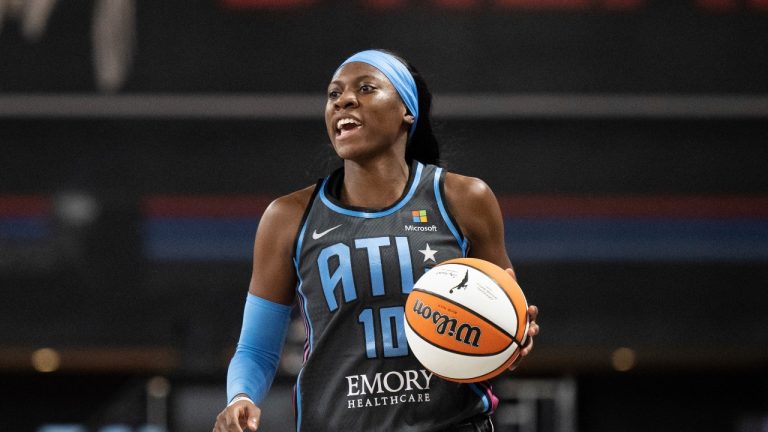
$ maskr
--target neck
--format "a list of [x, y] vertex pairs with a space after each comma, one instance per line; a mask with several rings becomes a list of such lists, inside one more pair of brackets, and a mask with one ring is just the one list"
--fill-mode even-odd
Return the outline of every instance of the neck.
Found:
[[363, 162], [344, 160], [344, 179], [340, 198], [343, 203], [356, 207], [371, 208], [385, 208], [395, 203], [401, 196], [409, 178], [409, 166], [403, 157], [372, 160]]

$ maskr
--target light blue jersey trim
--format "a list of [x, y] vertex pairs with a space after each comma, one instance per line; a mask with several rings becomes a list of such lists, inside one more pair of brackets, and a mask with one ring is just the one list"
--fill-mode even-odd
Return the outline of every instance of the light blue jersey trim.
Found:
[[294, 259], [294, 263], [296, 266], [298, 271], [299, 258], [301, 251], [304, 236], [307, 228], [308, 223], [308, 219], [307, 217], [301, 229], [297, 241], [296, 249]]
[[[299, 258], [302, 248], [303, 240], [308, 224], [309, 218], [306, 218], [299, 235], [296, 248], [296, 254], [293, 261], [295, 266], [298, 283], [297, 291], [301, 297], [302, 301], [300, 302], [303, 308], [303, 314], [309, 328], [308, 341], [308, 352], [312, 351], [314, 334], [311, 321], [308, 314], [307, 303], [307, 299], [302, 289], [303, 287], [303, 282], [300, 275], [299, 264]], [[301, 426], [301, 417], [302, 413], [301, 404], [301, 393], [300, 382], [303, 371], [303, 367], [297, 376], [296, 387], [296, 430], [299, 431]]]
[[377, 212], [370, 212], [351, 210], [339, 206], [330, 201], [325, 193], [326, 185], [328, 181], [329, 177], [326, 177], [320, 187], [320, 191], [319, 193], [321, 201], [330, 209], [338, 213], [350, 216], [364, 218], [375, 218], [387, 216], [399, 210], [406, 205], [415, 193], [419, 183], [423, 168], [423, 164], [418, 163], [412, 183], [407, 195], [391, 208]]
[[484, 412], [489, 412], [490, 408], [490, 403], [488, 399], [487, 394], [478, 388], [476, 384], [472, 383], [473, 384], [469, 384], [469, 387], [482, 399], [484, 407]]
[[461, 237], [457, 229], [452, 222], [446, 210], [440, 190], [440, 178], [443, 168], [437, 168], [434, 177], [434, 190], [436, 199], [439, 209], [444, 221], [456, 239], [462, 251], [462, 256], [466, 257], [467, 247], [467, 241]]
[[[303, 292], [303, 282], [300, 276], [297, 275], [299, 282], [297, 290], [302, 299], [302, 306], [304, 314], [309, 330], [308, 338], [309, 340], [308, 352], [311, 353], [313, 345], [314, 333], [311, 321], [309, 315], [308, 317], [307, 300], [306, 296]], [[296, 266], [298, 269], [298, 264]]]
[[303, 225], [298, 238], [296, 249], [296, 254], [294, 258], [294, 264], [298, 281], [297, 291], [302, 299], [301, 304], [303, 308], [303, 314], [309, 327], [309, 335], [308, 333], [309, 344], [308, 351], [312, 352], [314, 333], [310, 317], [309, 318], [307, 305], [308, 301], [306, 296], [303, 292], [303, 282], [300, 273], [300, 267], [299, 258], [302, 247], [304, 235], [305, 235], [308, 223], [308, 217]]
[[302, 411], [301, 406], [301, 393], [300, 382], [303, 371], [303, 367], [299, 373], [297, 377], [296, 386], [296, 432], [301, 430]]

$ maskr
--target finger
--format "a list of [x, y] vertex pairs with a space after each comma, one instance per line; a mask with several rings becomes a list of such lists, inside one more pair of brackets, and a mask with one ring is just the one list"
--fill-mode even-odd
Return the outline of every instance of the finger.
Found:
[[536, 321], [539, 311], [537, 306], [533, 305], [529, 305], [528, 309], [529, 321]]
[[227, 419], [227, 415], [226, 410], [224, 410], [217, 416], [215, 425], [214, 426], [214, 432], [227, 432], [227, 423], [228, 425]]
[[516, 274], [512, 268], [508, 268], [504, 270], [513, 277], [513, 279], [517, 280], [516, 275]]
[[525, 345], [523, 347], [521, 351], [521, 357], [524, 357], [530, 354], [533, 348], [534, 342], [533, 343], [533, 338], [529, 338]]
[[534, 323], [529, 324], [528, 335], [530, 337], [536, 336], [539, 334], [540, 330], [539, 324]]
[[228, 411], [225, 421], [226, 427], [224, 430], [226, 432], [243, 432], [243, 428], [242, 430], [239, 419], [241, 411], [235, 407], [235, 409]]
[[512, 371], [516, 369], [522, 361], [524, 357], [528, 355], [531, 352], [532, 340], [529, 338], [524, 345], [520, 347], [520, 354], [512, 363], [508, 368], [509, 371]]
[[260, 422], [261, 409], [254, 405], [249, 403], [246, 407], [244, 414], [246, 415], [247, 423], [248, 428], [254, 431], [258, 429]]

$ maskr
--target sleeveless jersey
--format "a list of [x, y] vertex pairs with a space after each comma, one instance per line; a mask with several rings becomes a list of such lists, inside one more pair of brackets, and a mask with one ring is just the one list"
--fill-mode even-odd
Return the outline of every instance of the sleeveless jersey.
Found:
[[461, 384], [445, 381], [425, 369], [409, 351], [403, 326], [405, 301], [415, 281], [432, 266], [442, 261], [466, 255], [467, 243], [446, 208], [442, 192], [444, 173], [442, 168], [414, 162], [403, 195], [392, 206], [382, 209], [347, 208], [335, 198], [334, 190], [340, 190], [343, 174], [340, 170], [320, 181], [305, 213], [296, 242], [294, 262], [298, 277], [298, 298], [307, 333], [303, 368], [296, 379], [295, 400], [297, 431], [437, 431], [480, 413], [493, 411], [498, 401], [493, 394], [489, 383]]

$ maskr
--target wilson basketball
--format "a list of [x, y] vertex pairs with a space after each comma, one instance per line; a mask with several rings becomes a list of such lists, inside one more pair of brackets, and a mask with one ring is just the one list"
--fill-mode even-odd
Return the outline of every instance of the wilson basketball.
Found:
[[452, 381], [468, 383], [490, 379], [506, 370], [520, 354], [520, 347], [525, 343], [529, 322], [527, 301], [522, 290], [511, 275], [496, 265], [487, 261], [471, 258], [460, 258], [442, 262], [423, 275], [416, 283], [406, 302], [405, 311], [405, 332], [410, 349], [423, 366], [442, 378]]

